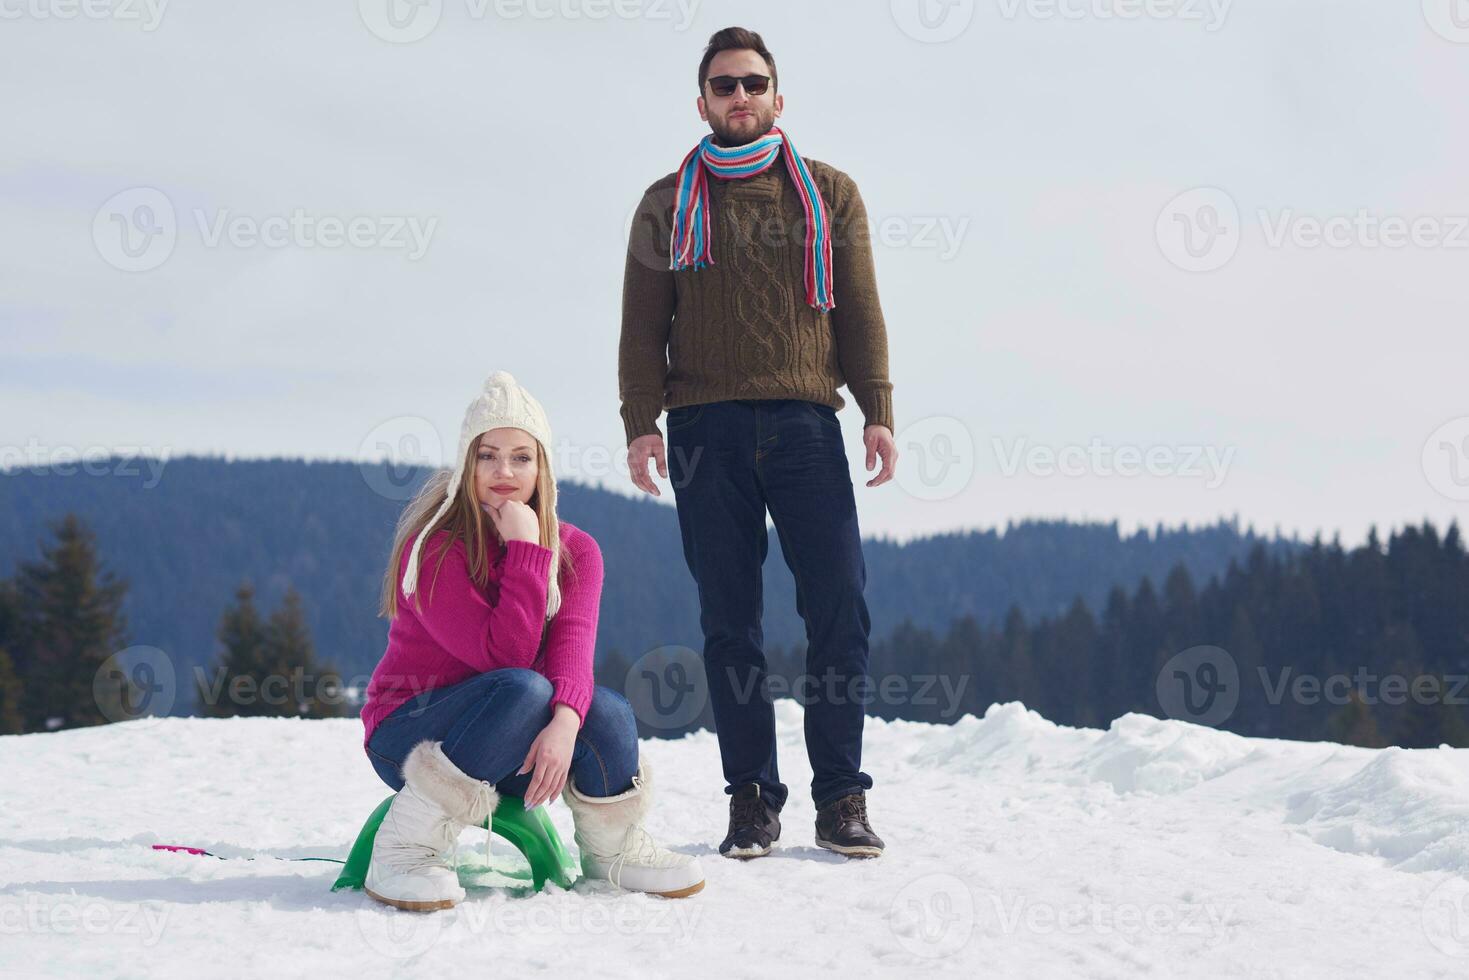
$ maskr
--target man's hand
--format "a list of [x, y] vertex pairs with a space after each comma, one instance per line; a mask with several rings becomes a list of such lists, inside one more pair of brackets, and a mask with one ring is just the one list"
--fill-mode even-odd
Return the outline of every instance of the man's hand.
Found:
[[876, 464], [876, 457], [880, 455], [883, 462], [882, 470], [873, 478], [866, 483], [866, 487], [877, 487], [889, 481], [894, 474], [898, 458], [897, 450], [893, 434], [886, 425], [874, 424], [864, 427], [863, 440], [866, 450], [865, 468], [870, 472]]
[[650, 457], [656, 461], [658, 474], [664, 479], [668, 479], [664, 442], [661, 434], [653, 433], [636, 438], [628, 447], [627, 458], [632, 482], [640, 489], [655, 496], [661, 496], [661, 492], [649, 475], [647, 465]]

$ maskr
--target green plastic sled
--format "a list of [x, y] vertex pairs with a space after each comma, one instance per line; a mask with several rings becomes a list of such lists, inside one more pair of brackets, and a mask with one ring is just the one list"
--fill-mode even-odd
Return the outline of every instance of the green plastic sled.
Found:
[[[492, 832], [506, 839], [524, 855], [530, 866], [534, 890], [540, 891], [547, 880], [569, 889], [577, 874], [577, 866], [569, 856], [544, 808], [527, 813], [520, 797], [502, 796], [487, 825]], [[361, 889], [364, 884], [375, 836], [394, 797], [390, 795], [378, 805], [364, 824], [332, 889]]]

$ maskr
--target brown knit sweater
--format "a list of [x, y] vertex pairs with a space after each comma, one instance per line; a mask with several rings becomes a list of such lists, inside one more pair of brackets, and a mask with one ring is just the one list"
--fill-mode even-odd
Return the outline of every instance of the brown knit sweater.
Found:
[[854, 180], [823, 162], [803, 158], [832, 216], [834, 310], [825, 313], [807, 305], [804, 285], [805, 225], [801, 202], [782, 160], [755, 176], [734, 180], [710, 179], [711, 265], [670, 272], [669, 244], [677, 173], [667, 175], [645, 190], [630, 230], [625, 272], [619, 360], [619, 390], [627, 441], [656, 432], [661, 410], [728, 399], [804, 399], [841, 409], [845, 403], [836, 390], [845, 383], [868, 424], [893, 425], [885, 325], [878, 298], [865, 209]]

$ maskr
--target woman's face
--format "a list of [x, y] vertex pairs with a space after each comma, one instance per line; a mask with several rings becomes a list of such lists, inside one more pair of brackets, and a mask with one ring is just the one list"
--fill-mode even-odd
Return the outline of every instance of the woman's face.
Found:
[[527, 432], [518, 428], [495, 428], [481, 435], [478, 442], [474, 472], [474, 482], [478, 501], [483, 506], [498, 507], [508, 499], [528, 504], [535, 491], [538, 473], [536, 440]]

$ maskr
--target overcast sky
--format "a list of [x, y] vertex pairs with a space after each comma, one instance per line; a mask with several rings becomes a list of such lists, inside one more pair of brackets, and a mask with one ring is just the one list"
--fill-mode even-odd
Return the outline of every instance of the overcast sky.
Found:
[[1044, 0], [700, 3], [693, 0], [429, 0], [388, 17], [387, 0], [290, 3], [0, 0], [0, 339], [0, 463], [12, 465], [101, 450], [357, 459], [414, 449], [440, 462], [452, 450], [464, 406], [492, 370], [509, 370], [543, 401], [556, 433], [559, 474], [627, 491], [615, 376], [626, 221], [641, 192], [708, 132], [694, 109], [696, 66], [708, 34], [733, 22], [762, 31], [779, 64], [785, 128], [800, 151], [852, 174], [873, 220], [879, 289], [888, 324], [902, 479], [867, 490], [855, 403], [843, 410], [864, 533], [902, 537], [1042, 516], [1118, 520], [1127, 528], [1238, 516], [1244, 524], [1360, 540], [1368, 525], [1454, 519], [1469, 508], [1469, 112], [1469, 9], [1455, 20], [1450, 0]]

